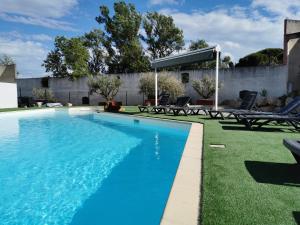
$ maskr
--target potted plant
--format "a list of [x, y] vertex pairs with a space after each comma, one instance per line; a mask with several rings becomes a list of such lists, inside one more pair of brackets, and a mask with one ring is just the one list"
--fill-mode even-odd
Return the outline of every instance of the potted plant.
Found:
[[113, 112], [118, 111], [120, 110], [121, 106], [118, 102], [114, 101], [114, 98], [117, 94], [122, 83], [120, 79], [117, 77], [110, 75], [111, 76], [103, 75], [97, 75], [99, 76], [90, 77], [88, 81], [88, 85], [90, 89], [90, 94], [96, 93], [100, 95], [106, 100], [104, 108], [105, 111]]
[[155, 105], [155, 79], [153, 75], [151, 74], [145, 74], [140, 78], [139, 83], [139, 85], [140, 93], [145, 95], [148, 98], [144, 100], [144, 105], [149, 105], [147, 106], [154, 105]]
[[49, 102], [54, 101], [54, 96], [52, 92], [49, 88], [33, 88], [32, 93], [34, 97], [36, 104], [40, 107], [45, 103]]
[[214, 95], [215, 91], [215, 79], [211, 77], [206, 75], [200, 80], [194, 80], [192, 81], [192, 85], [193, 89], [204, 99], [198, 99], [196, 102], [197, 105], [214, 105], [214, 100], [210, 98]]

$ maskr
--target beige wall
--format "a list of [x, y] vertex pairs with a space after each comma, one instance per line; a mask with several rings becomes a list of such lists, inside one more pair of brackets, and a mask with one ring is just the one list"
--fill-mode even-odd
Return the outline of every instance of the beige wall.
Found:
[[300, 91], [300, 39], [299, 35], [292, 35], [296, 34], [300, 32], [300, 21], [298, 20], [286, 20], [285, 23], [284, 46], [285, 48], [286, 62], [288, 66], [288, 81], [289, 91]]
[[0, 66], [0, 108], [14, 108], [18, 107], [17, 98], [17, 88], [15, 74], [16, 76], [16, 69], [15, 65], [10, 65], [8, 66]]

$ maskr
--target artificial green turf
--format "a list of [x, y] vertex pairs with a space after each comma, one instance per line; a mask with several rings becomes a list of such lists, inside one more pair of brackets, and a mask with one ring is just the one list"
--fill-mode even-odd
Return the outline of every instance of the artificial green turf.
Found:
[[[250, 131], [245, 129], [243, 125], [236, 124], [234, 120], [223, 121], [208, 119], [208, 116], [182, 116], [160, 115], [145, 113], [138, 113], [137, 107], [125, 107], [125, 113], [196, 122], [200, 122], [204, 124], [204, 148], [203, 171], [203, 189], [201, 206], [201, 224], [208, 225], [219, 225], [258, 224], [273, 225], [277, 224], [284, 225], [300, 223], [300, 166], [295, 165], [295, 161], [290, 153], [285, 148], [282, 144], [283, 138], [287, 138], [300, 139], [300, 133], [296, 131], [291, 127], [281, 126], [269, 126], [262, 130], [256, 131]], [[223, 150], [212, 149], [209, 144], [223, 144], [227, 147]]]

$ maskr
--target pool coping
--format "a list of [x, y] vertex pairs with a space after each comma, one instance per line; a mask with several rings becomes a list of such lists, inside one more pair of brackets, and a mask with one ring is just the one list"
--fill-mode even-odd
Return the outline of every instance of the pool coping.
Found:
[[197, 123], [192, 123], [187, 141], [178, 167], [168, 200], [161, 220], [161, 225], [197, 225], [199, 217], [201, 196], [201, 183], [202, 179], [201, 175], [202, 159], [203, 131], [203, 124]]

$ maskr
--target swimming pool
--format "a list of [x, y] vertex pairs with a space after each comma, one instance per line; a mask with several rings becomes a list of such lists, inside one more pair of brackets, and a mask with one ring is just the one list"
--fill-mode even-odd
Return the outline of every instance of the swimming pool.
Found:
[[189, 124], [170, 123], [124, 116], [119, 116], [103, 113], [75, 113], [71, 114], [66, 110], [35, 113], [12, 113], [0, 114], [0, 216], [0, 224], [145, 224], [159, 224], [185, 144], [190, 128]]

